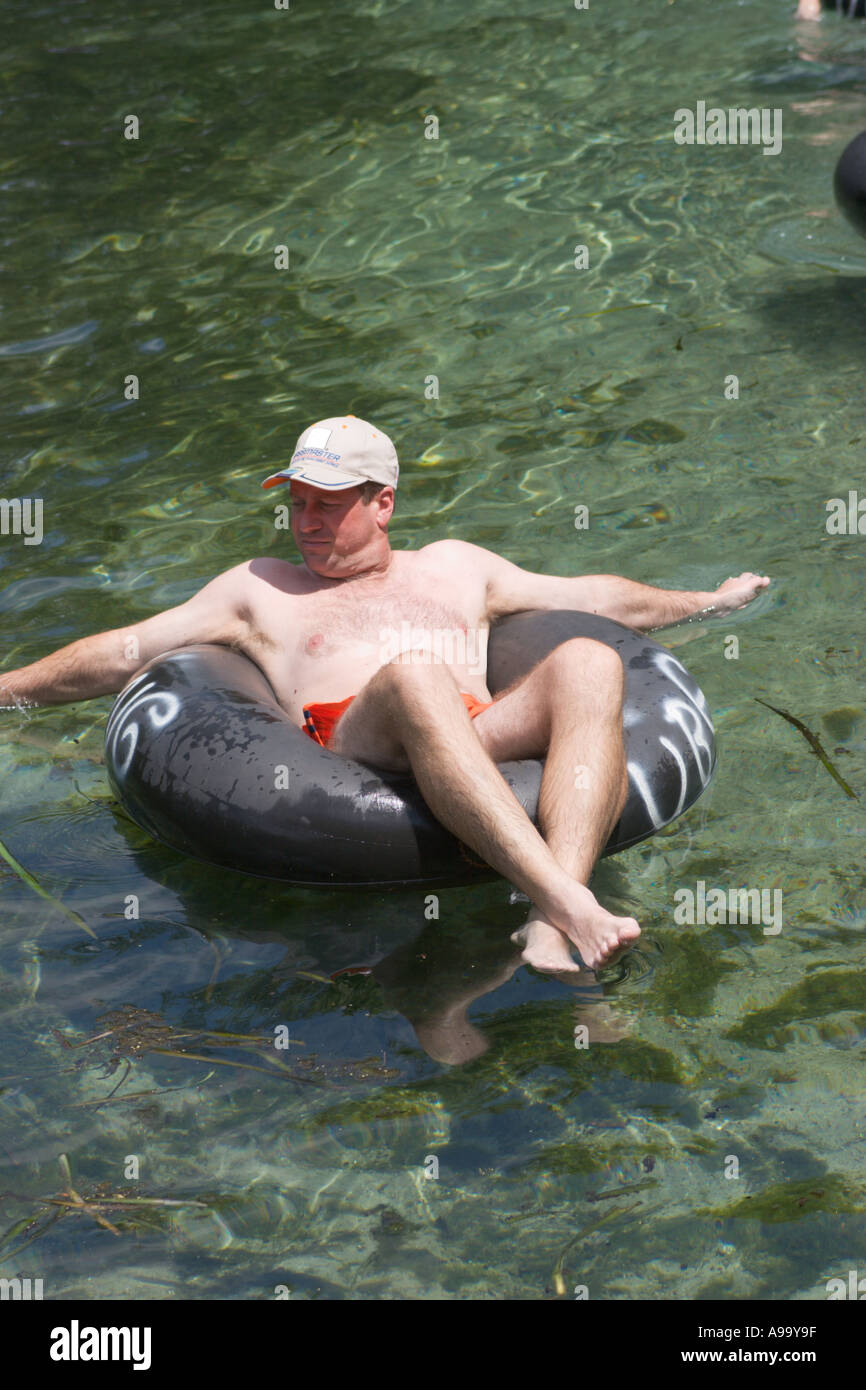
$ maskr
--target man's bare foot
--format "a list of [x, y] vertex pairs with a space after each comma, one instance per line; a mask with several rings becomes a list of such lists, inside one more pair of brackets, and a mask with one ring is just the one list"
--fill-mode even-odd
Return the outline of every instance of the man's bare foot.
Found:
[[798, 19], [819, 20], [822, 18], [822, 12], [820, 0], [799, 0], [799, 6], [795, 17]]
[[522, 961], [539, 970], [556, 974], [572, 973], [578, 975], [582, 973], [580, 962], [572, 956], [568, 939], [540, 913], [534, 913], [524, 925], [512, 934], [511, 939], [520, 948]]
[[576, 883], [569, 911], [558, 914], [556, 925], [541, 911], [534, 909], [524, 926], [510, 938], [522, 948], [522, 959], [537, 969], [552, 972], [580, 970], [580, 963], [571, 955], [570, 944], [576, 947], [583, 963], [589, 970], [597, 970], [609, 962], [640, 935], [640, 928], [635, 918], [615, 916], [602, 908], [588, 888]]

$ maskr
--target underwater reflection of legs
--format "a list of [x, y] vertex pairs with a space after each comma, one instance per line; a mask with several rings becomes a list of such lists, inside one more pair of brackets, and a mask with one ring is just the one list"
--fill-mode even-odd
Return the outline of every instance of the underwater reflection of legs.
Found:
[[399, 947], [375, 966], [372, 973], [382, 989], [385, 1003], [398, 1011], [412, 1024], [420, 1045], [432, 1060], [451, 1065], [465, 1063], [481, 1056], [490, 1048], [489, 1040], [468, 1018], [467, 1010], [474, 1001], [506, 984], [521, 964], [521, 954], [497, 935], [482, 943], [474, 933], [472, 952], [455, 947], [454, 938], [438, 929], [428, 927], [412, 942]]
[[[617, 1042], [629, 1035], [633, 1026], [633, 1019], [604, 998], [604, 987], [595, 976], [594, 972], [583, 970], [576, 972], [570, 970], [557, 973], [551, 976], [575, 990], [575, 1005], [574, 1010], [576, 1047], [592, 1044]], [[581, 1026], [586, 1031], [578, 1042], [578, 1030]]]
[[[489, 1050], [490, 1041], [467, 1015], [472, 1002], [506, 985], [524, 962], [520, 951], [496, 934], [472, 932], [472, 945], [431, 924], [412, 942], [400, 946], [377, 964], [371, 973], [380, 985], [385, 1003], [400, 1012], [412, 1025], [420, 1045], [431, 1059], [448, 1065], [460, 1065], [479, 1058]], [[588, 1043], [617, 1042], [630, 1030], [630, 1019], [617, 1013], [604, 999], [604, 988], [590, 971], [567, 971], [560, 978], [575, 991], [575, 1027], [583, 1025]]]

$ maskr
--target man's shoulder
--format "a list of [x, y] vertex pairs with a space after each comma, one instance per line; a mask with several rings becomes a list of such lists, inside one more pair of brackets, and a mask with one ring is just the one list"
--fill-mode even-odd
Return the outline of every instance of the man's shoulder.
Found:
[[421, 558], [441, 564], [446, 564], [462, 570], [477, 572], [487, 572], [498, 558], [495, 553], [475, 544], [458, 539], [446, 538], [428, 544], [414, 554]]
[[264, 556], [243, 562], [219, 574], [202, 593], [212, 601], [230, 602], [233, 608], [246, 615], [259, 608], [263, 601], [272, 600], [276, 592], [287, 597], [301, 592], [303, 587], [299, 572], [301, 567], [273, 557]]
[[303, 566], [270, 556], [263, 556], [251, 560], [238, 567], [242, 577], [252, 590], [263, 586], [276, 587], [286, 593], [301, 592]]

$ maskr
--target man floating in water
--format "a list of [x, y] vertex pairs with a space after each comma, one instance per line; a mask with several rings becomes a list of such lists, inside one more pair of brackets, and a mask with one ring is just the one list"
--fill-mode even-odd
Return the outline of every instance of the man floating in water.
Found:
[[[236, 647], [261, 667], [288, 715], [314, 739], [337, 753], [389, 770], [412, 772], [428, 805], [443, 825], [531, 899], [529, 919], [514, 937], [526, 962], [544, 971], [577, 971], [572, 945], [588, 968], [596, 970], [640, 935], [637, 921], [606, 912], [585, 885], [625, 803], [628, 784], [621, 723], [625, 673], [618, 654], [603, 643], [581, 637], [562, 643], [523, 678], [493, 699], [486, 685], [486, 636], [492, 621], [511, 613], [536, 609], [571, 609], [594, 613], [643, 631], [663, 627], [705, 612], [723, 616], [750, 603], [771, 581], [750, 572], [728, 579], [712, 593], [663, 590], [611, 575], [560, 577], [528, 572], [484, 548], [459, 540], [438, 540], [417, 551], [392, 551], [388, 534], [400, 468], [389, 436], [351, 415], [320, 420], [301, 434], [289, 465], [264, 481], [264, 488], [289, 485], [292, 530], [303, 563], [267, 557], [243, 563], [218, 576], [185, 603], [129, 627], [85, 637], [26, 667], [0, 675], [0, 700], [52, 705], [116, 693], [151, 659], [170, 649], [201, 642]], [[499, 773], [495, 763], [529, 758], [546, 760], [538, 803], [539, 833]], [[574, 797], [576, 768], [581, 770], [581, 795]]]

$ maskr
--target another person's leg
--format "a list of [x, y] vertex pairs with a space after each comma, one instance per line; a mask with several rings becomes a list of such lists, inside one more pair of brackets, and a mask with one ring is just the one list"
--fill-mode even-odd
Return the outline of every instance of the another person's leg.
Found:
[[[548, 939], [539, 946], [539, 937], [558, 929], [576, 945], [586, 965], [595, 969], [640, 933], [636, 921], [607, 913], [571, 871], [559, 862], [497, 771], [495, 760], [548, 755], [539, 819], [585, 879], [619, 814], [623, 797], [621, 705], [622, 669], [618, 657], [602, 644], [575, 638], [549, 655], [524, 679], [471, 722], [449, 668], [428, 657], [420, 664], [397, 660], [382, 668], [361, 691], [341, 721], [329, 746], [335, 751], [398, 771], [411, 767], [425, 800], [440, 821], [495, 869], [524, 891], [537, 909], [527, 925], [524, 958], [546, 969], [576, 968], [565, 945], [557, 955]], [[580, 791], [574, 785], [578, 776], [587, 783]]]

